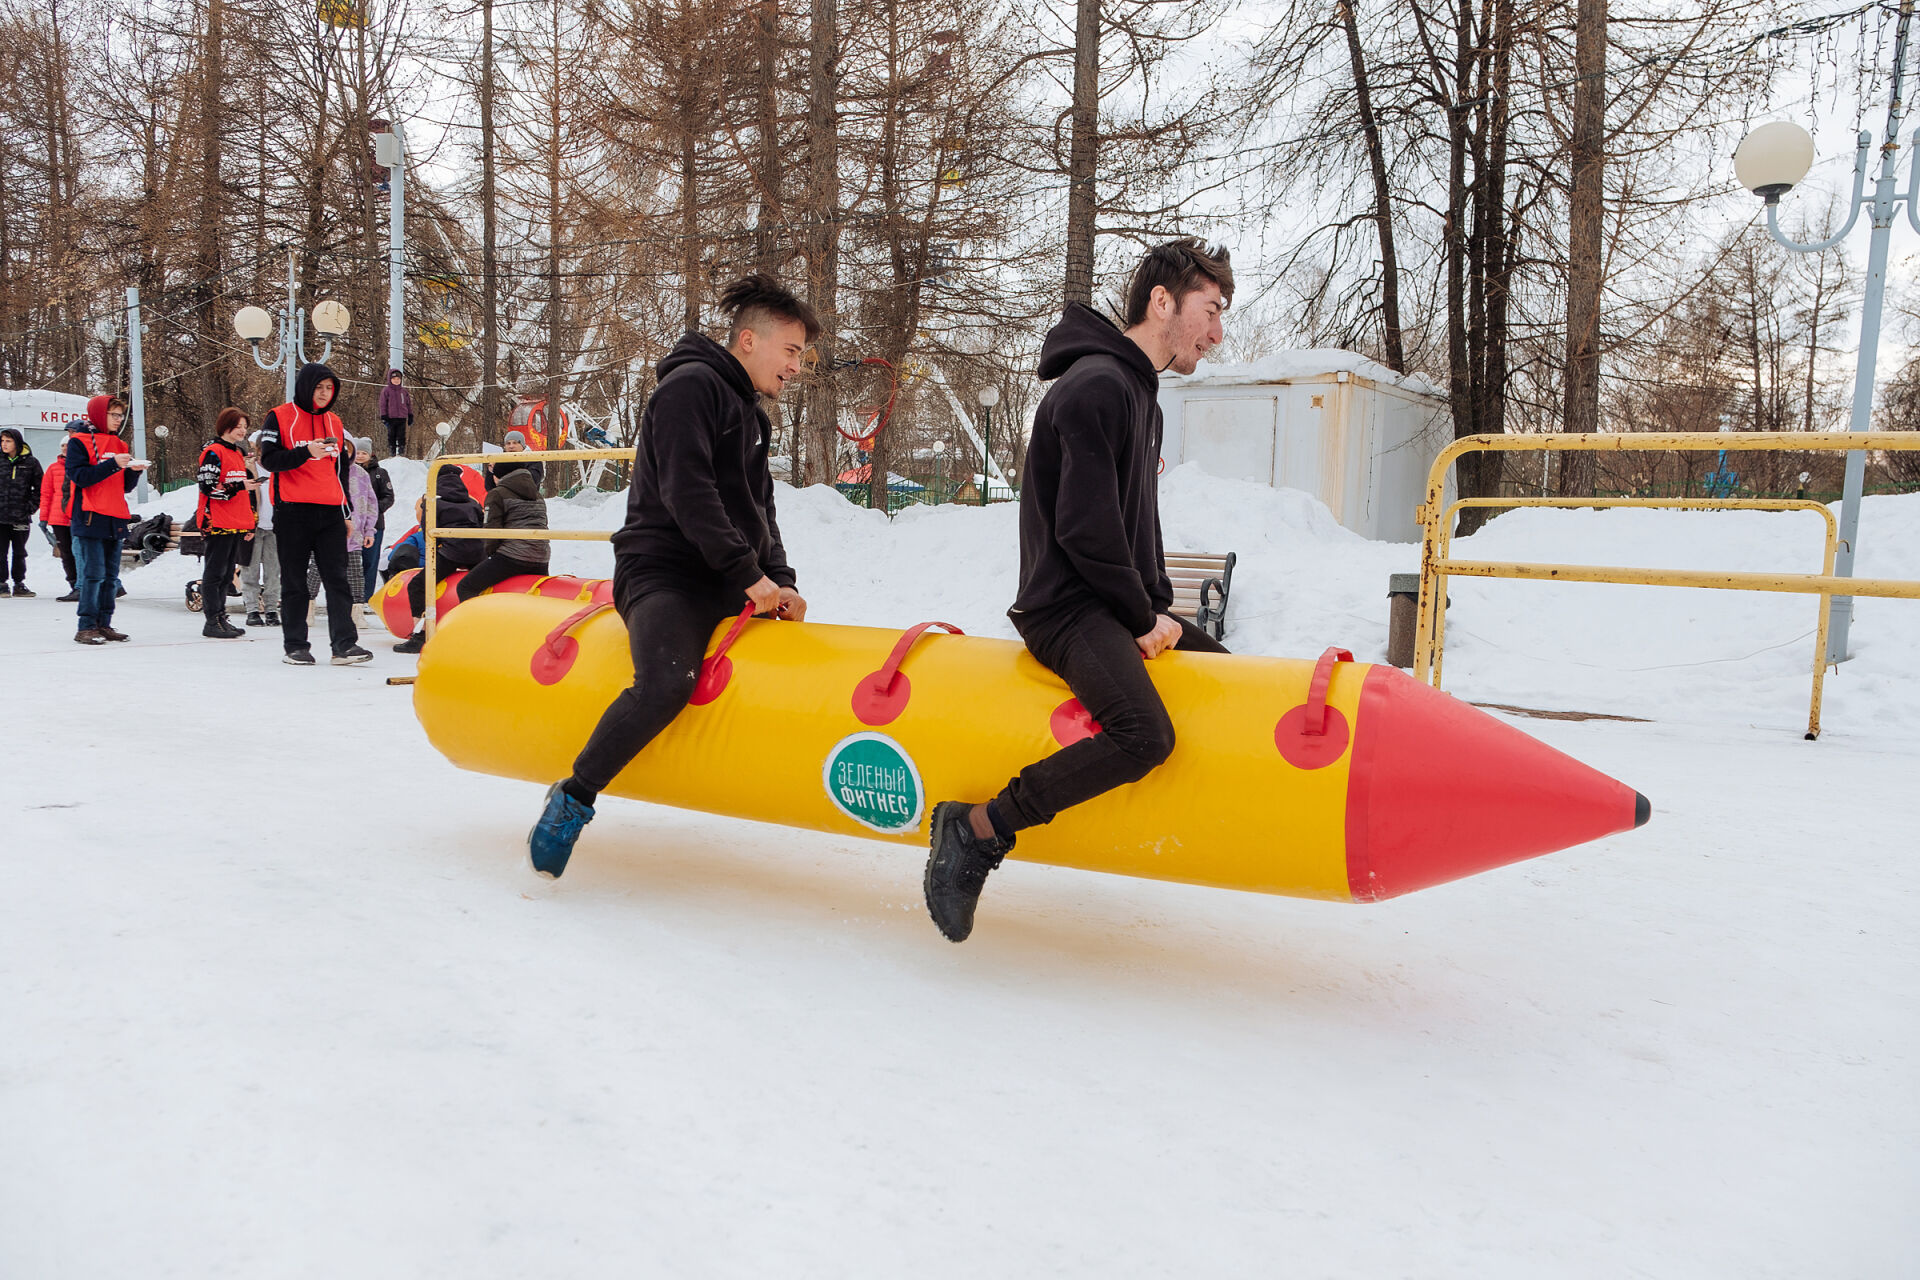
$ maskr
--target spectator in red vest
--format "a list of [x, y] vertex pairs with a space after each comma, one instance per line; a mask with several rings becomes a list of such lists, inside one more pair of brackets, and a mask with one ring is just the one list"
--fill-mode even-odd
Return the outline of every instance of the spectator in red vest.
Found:
[[199, 459], [197, 478], [200, 495], [196, 521], [205, 538], [206, 551], [201, 586], [204, 637], [224, 639], [242, 638], [246, 632], [228, 621], [227, 598], [244, 543], [252, 541], [258, 517], [254, 492], [258, 487], [242, 447], [252, 426], [245, 412], [229, 406], [217, 415], [214, 439], [206, 445]]
[[64, 456], [72, 539], [77, 571], [78, 644], [97, 645], [130, 638], [111, 626], [119, 582], [121, 545], [132, 515], [125, 495], [135, 487], [148, 462], [131, 456], [118, 433], [127, 405], [118, 396], [96, 395], [87, 402], [88, 428], [70, 436]]
[[351, 665], [371, 660], [371, 653], [359, 646], [354, 616], [354, 590], [347, 577], [348, 473], [353, 466], [353, 451], [339, 416], [329, 410], [340, 390], [337, 375], [323, 363], [309, 363], [297, 375], [293, 400], [267, 413], [261, 432], [261, 463], [271, 477], [269, 482], [281, 568], [284, 661], [293, 665], [315, 665], [308, 638], [307, 562], [314, 559], [325, 588], [332, 665]]
[[65, 469], [64, 446], [79, 428], [74, 421], [66, 425], [66, 438], [63, 442], [63, 451], [48, 465], [42, 482], [38, 514], [42, 527], [55, 544], [69, 588], [67, 593], [57, 598], [58, 603], [75, 603], [78, 599], [71, 533], [70, 502], [65, 493]]

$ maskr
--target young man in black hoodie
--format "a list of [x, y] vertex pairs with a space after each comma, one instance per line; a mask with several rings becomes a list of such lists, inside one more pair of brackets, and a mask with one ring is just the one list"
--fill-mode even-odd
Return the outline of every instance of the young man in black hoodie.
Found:
[[1168, 758], [1174, 747], [1174, 726], [1143, 662], [1171, 649], [1226, 652], [1193, 623], [1172, 617], [1173, 591], [1164, 567], [1157, 490], [1163, 423], [1157, 401], [1158, 375], [1168, 368], [1185, 375], [1222, 339], [1222, 317], [1234, 290], [1228, 251], [1189, 238], [1156, 245], [1139, 263], [1127, 290], [1124, 331], [1087, 307], [1072, 303], [1044, 341], [1038, 374], [1054, 381], [1036, 411], [1021, 492], [1019, 594], [1009, 614], [1032, 654], [1064, 680], [1101, 730], [1025, 768], [991, 802], [941, 802], [932, 815], [932, 848], [923, 883], [930, 915], [951, 942], [966, 940], [985, 879], [1013, 846], [1018, 830], [1050, 822], [1060, 811], [1142, 778]]
[[560, 876], [598, 795], [688, 705], [714, 628], [751, 602], [756, 612], [799, 622], [807, 612], [779, 537], [768, 457], [770, 423], [758, 397], [776, 398], [800, 369], [803, 351], [820, 333], [813, 311], [772, 277], [754, 274], [728, 285], [719, 300], [731, 328], [725, 348], [700, 333], [688, 333], [657, 367], [659, 380], [642, 418], [626, 520], [616, 536], [615, 604], [628, 627], [635, 679], [604, 713], [568, 777], [554, 784], [528, 842], [533, 869], [550, 878]]
[[261, 426], [261, 465], [268, 473], [282, 583], [282, 628], [286, 662], [293, 665], [315, 665], [308, 638], [308, 559], [316, 561], [326, 596], [332, 665], [351, 665], [368, 661], [372, 653], [359, 646], [354, 616], [355, 596], [347, 575], [348, 474], [355, 452], [338, 415], [330, 410], [340, 391], [336, 374], [325, 364], [309, 363], [298, 372], [292, 401], [268, 412]]

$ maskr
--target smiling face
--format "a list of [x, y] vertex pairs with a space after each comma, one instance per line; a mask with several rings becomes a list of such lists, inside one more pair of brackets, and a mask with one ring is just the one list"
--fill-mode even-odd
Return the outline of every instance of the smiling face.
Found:
[[1193, 373], [1197, 365], [1210, 351], [1224, 340], [1223, 315], [1226, 306], [1219, 285], [1207, 280], [1198, 288], [1163, 310], [1161, 304], [1163, 291], [1156, 290], [1154, 310], [1165, 317], [1164, 337], [1172, 371], [1184, 375]]
[[243, 443], [250, 432], [250, 422], [244, 417], [240, 417], [220, 438], [226, 443], [237, 448]]
[[802, 322], [763, 315], [741, 331], [730, 350], [746, 370], [755, 389], [762, 394], [777, 398], [789, 381], [798, 375], [807, 343], [806, 327]]

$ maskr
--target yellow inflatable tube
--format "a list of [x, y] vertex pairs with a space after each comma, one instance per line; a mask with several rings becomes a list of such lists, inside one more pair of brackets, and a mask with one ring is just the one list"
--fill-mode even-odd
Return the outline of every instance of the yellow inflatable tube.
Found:
[[[1174, 755], [1150, 776], [1022, 833], [1011, 857], [1091, 870], [1320, 899], [1372, 901], [1639, 825], [1647, 806], [1633, 791], [1492, 718], [1385, 667], [1354, 663], [1333, 650], [1316, 661], [1169, 652], [1148, 667], [1177, 728]], [[756, 620], [720, 628], [693, 704], [612, 783], [609, 794], [723, 815], [925, 846], [929, 810], [940, 799], [989, 799], [1021, 768], [1098, 729], [1060, 681], [1016, 643], [951, 634]], [[416, 712], [432, 744], [460, 768], [546, 784], [565, 775], [605, 707], [633, 679], [625, 628], [612, 608], [523, 594], [479, 597], [449, 614], [423, 653], [414, 690]]]

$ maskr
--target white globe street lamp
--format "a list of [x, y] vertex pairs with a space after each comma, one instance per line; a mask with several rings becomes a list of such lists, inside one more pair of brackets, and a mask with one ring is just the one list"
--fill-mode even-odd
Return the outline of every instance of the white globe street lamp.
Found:
[[1776, 204], [1780, 197], [1802, 181], [1812, 165], [1815, 153], [1813, 139], [1805, 129], [1790, 121], [1774, 121], [1760, 126], [1744, 138], [1735, 151], [1734, 160], [1737, 178], [1746, 189], [1761, 197], [1770, 205]]

